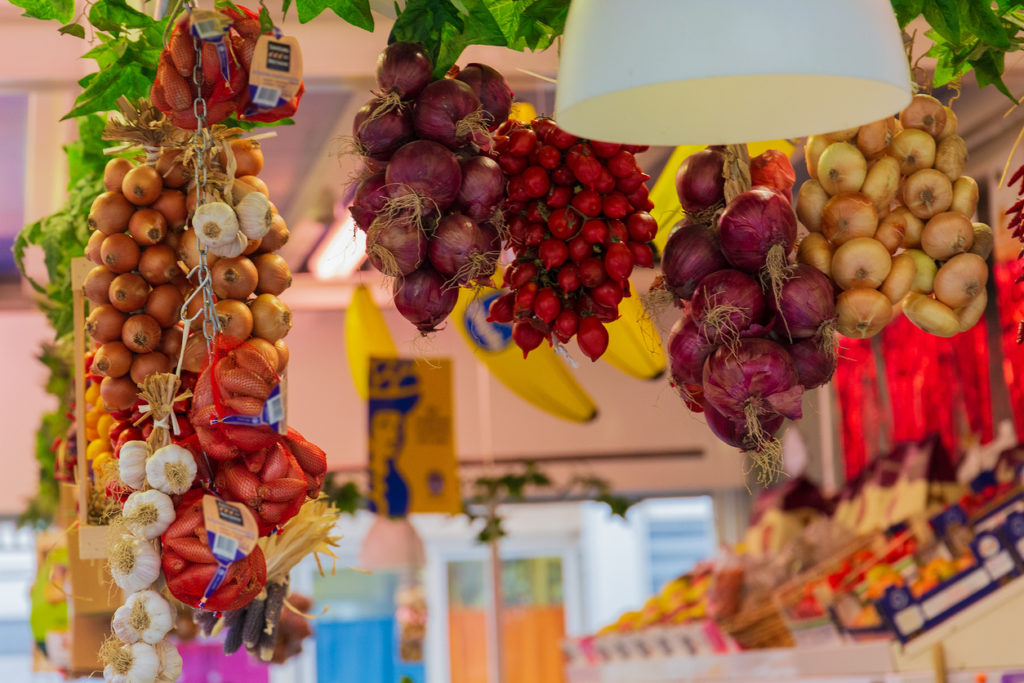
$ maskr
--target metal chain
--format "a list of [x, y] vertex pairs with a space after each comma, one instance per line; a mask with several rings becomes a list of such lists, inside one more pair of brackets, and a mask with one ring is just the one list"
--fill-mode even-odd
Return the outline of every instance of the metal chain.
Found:
[[[198, 276], [198, 285], [182, 306], [182, 318], [189, 327], [197, 319], [202, 318], [202, 331], [206, 341], [208, 354], [212, 355], [216, 337], [220, 330], [220, 325], [215, 306], [211, 272], [208, 267], [206, 248], [197, 240], [199, 257], [197, 266], [189, 273], [189, 277]], [[207, 106], [202, 94], [203, 81], [202, 60], [202, 41], [194, 35], [192, 37], [195, 50], [195, 61], [192, 76], [196, 94], [193, 104], [193, 110], [196, 120], [196, 129], [192, 139], [192, 145], [195, 168], [196, 204], [197, 208], [205, 203], [208, 178], [206, 162], [208, 154], [212, 147], [210, 132], [206, 124]], [[197, 295], [202, 297], [202, 307], [194, 316], [188, 316], [188, 307]]]

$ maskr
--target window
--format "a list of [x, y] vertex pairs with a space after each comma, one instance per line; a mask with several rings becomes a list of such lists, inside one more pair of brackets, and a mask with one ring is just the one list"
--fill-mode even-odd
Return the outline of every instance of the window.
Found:
[[709, 496], [677, 499], [651, 500], [643, 503], [643, 515], [646, 519], [649, 569], [649, 588], [652, 595], [657, 593], [665, 583], [687, 572], [700, 561], [709, 558], [714, 554], [716, 544], [712, 505]]

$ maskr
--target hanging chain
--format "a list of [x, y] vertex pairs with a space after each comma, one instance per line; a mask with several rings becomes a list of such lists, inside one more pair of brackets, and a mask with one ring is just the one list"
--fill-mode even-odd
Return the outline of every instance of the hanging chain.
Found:
[[[189, 274], [190, 279], [195, 274], [198, 280], [196, 288], [187, 299], [182, 308], [182, 318], [188, 327], [197, 319], [202, 318], [202, 331], [206, 341], [208, 354], [213, 354], [215, 338], [220, 331], [220, 325], [215, 306], [211, 273], [208, 267], [206, 247], [197, 238], [198, 254], [198, 264]], [[212, 147], [210, 132], [206, 124], [207, 106], [202, 94], [203, 81], [202, 60], [202, 41], [194, 35], [192, 37], [195, 50], [195, 61], [192, 76], [196, 94], [193, 104], [193, 110], [196, 120], [196, 129], [192, 139], [192, 145], [195, 170], [196, 207], [202, 206], [206, 202], [207, 170], [207, 157]], [[198, 296], [202, 296], [202, 307], [194, 316], [188, 316], [188, 306]]]

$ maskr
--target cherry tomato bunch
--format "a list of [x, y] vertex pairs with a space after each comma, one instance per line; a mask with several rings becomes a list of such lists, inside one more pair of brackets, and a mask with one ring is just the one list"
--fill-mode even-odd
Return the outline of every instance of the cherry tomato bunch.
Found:
[[581, 350], [593, 361], [603, 354], [609, 342], [605, 325], [618, 318], [618, 303], [631, 293], [628, 280], [634, 266], [653, 267], [654, 255], [651, 243], [657, 231], [657, 221], [647, 212], [654, 207], [648, 196], [647, 175], [639, 168], [635, 155], [648, 147], [582, 139], [561, 129], [550, 118], [539, 117], [528, 123], [510, 120], [497, 129], [492, 152], [508, 179], [505, 213], [508, 224], [508, 243], [516, 257], [505, 272], [504, 283], [509, 292], [495, 300], [490, 307], [490, 320], [513, 323], [513, 339], [526, 355], [544, 341], [566, 343], [575, 336]]

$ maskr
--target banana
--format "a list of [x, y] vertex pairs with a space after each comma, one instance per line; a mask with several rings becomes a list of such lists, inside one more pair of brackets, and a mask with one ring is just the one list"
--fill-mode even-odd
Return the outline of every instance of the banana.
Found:
[[511, 339], [512, 324], [493, 323], [486, 320], [490, 303], [504, 292], [488, 287], [480, 287], [477, 292], [461, 289], [452, 317], [460, 333], [477, 358], [484, 363], [495, 377], [510, 390], [536, 407], [563, 419], [575, 422], [588, 422], [596, 417], [597, 409], [591, 398], [578, 383], [552, 348], [542, 344], [525, 358]]
[[635, 289], [630, 282], [631, 296], [623, 298], [619, 304], [620, 317], [608, 325], [609, 344], [601, 359], [627, 375], [644, 380], [653, 380], [661, 377], [666, 369], [666, 357], [659, 335], [636, 293]]
[[[705, 145], [680, 145], [673, 151], [652, 188], [649, 197], [656, 207], [650, 212], [657, 221], [659, 229], [654, 242], [659, 255], [663, 250], [672, 227], [684, 216], [678, 199], [675, 180], [678, 167], [686, 157], [704, 149]], [[792, 143], [782, 139], [748, 144], [748, 151], [752, 158], [769, 149], [777, 149], [790, 156], [796, 151]]]
[[353, 293], [352, 300], [345, 316], [345, 331], [346, 349], [351, 375], [358, 394], [364, 401], [368, 400], [369, 362], [370, 357], [393, 358], [398, 356], [398, 352], [381, 312], [374, 302], [370, 293], [365, 285], [358, 285]]

